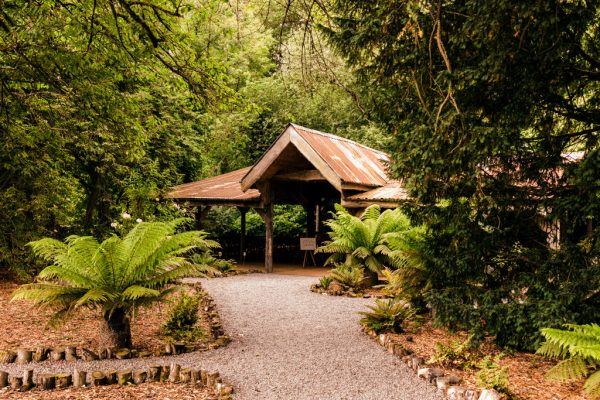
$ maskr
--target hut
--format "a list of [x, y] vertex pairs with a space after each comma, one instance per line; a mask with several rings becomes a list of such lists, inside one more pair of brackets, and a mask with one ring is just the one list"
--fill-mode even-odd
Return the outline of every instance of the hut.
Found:
[[199, 220], [209, 207], [218, 205], [239, 207], [241, 214], [240, 254], [245, 251], [245, 216], [248, 209], [254, 209], [265, 221], [265, 272], [273, 272], [273, 204], [300, 204], [307, 212], [307, 236], [313, 236], [318, 228], [320, 211], [326, 204], [338, 203], [357, 212], [375, 203], [384, 208], [394, 208], [409, 197], [401, 182], [390, 179], [387, 172], [389, 157], [386, 153], [368, 147], [348, 139], [293, 124], [290, 124], [254, 165], [221, 175], [174, 187], [166, 196], [176, 202], [181, 202], [197, 208], [196, 216]]

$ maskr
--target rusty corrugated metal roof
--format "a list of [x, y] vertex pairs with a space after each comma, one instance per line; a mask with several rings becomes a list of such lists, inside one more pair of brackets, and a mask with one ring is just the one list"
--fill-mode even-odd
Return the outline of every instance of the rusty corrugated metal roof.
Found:
[[319, 155], [332, 169], [340, 178], [343, 183], [353, 183], [367, 186], [376, 187], [384, 185], [388, 182], [387, 170], [387, 166], [389, 162], [389, 156], [385, 153], [368, 147], [348, 139], [307, 128], [298, 125], [290, 124], [294, 129]]
[[352, 201], [387, 201], [396, 202], [410, 199], [407, 189], [405, 189], [400, 181], [390, 181], [390, 182], [381, 187], [376, 188], [371, 190], [353, 195], [348, 197], [347, 200]]
[[167, 194], [166, 197], [175, 199], [186, 200], [203, 200], [241, 202], [252, 202], [260, 199], [260, 192], [256, 189], [250, 189], [245, 192], [241, 189], [240, 182], [242, 177], [249, 171], [251, 167], [240, 169], [224, 174], [194, 182], [175, 186], [172, 191]]

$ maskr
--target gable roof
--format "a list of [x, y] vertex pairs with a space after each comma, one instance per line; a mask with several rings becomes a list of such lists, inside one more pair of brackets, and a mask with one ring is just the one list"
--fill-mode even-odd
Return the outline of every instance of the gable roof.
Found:
[[341, 191], [345, 185], [361, 186], [367, 188], [383, 186], [388, 182], [387, 169], [389, 158], [387, 154], [355, 142], [354, 141], [293, 124], [289, 124], [285, 130], [273, 144], [254, 165], [241, 180], [241, 187], [243, 191], [252, 187], [264, 176], [268, 169], [278, 158], [287, 147], [292, 145], [337, 189]]
[[165, 196], [172, 199], [192, 201], [211, 201], [227, 203], [236, 202], [241, 203], [259, 201], [260, 197], [260, 192], [255, 189], [251, 189], [244, 191], [241, 189], [240, 180], [252, 167], [247, 167], [235, 171], [194, 182], [176, 186]]

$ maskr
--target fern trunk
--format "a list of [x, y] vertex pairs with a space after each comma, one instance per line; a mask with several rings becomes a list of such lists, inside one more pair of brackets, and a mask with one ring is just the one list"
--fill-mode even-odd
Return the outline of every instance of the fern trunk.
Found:
[[110, 312], [104, 312], [104, 318], [108, 331], [111, 335], [111, 337], [114, 341], [116, 346], [120, 348], [131, 348], [131, 330], [129, 317], [125, 308], [117, 308]]
[[365, 288], [369, 288], [378, 284], [379, 279], [378, 278], [378, 273], [374, 272], [367, 268], [364, 268], [364, 274], [365, 278], [363, 281], [362, 286]]

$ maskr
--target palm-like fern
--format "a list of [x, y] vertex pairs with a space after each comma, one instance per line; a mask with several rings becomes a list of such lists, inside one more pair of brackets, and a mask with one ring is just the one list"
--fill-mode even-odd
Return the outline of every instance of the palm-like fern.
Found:
[[566, 330], [547, 328], [540, 330], [546, 340], [538, 350], [538, 353], [548, 357], [562, 360], [547, 373], [550, 379], [562, 380], [577, 379], [587, 377], [584, 388], [587, 393], [594, 398], [600, 398], [600, 370], [597, 370], [600, 365], [600, 327], [596, 324], [580, 325], [566, 324]]
[[416, 319], [416, 311], [407, 303], [403, 301], [395, 299], [385, 300], [377, 299], [375, 306], [367, 306], [372, 311], [364, 312], [359, 312], [363, 317], [360, 322], [363, 327], [374, 330], [377, 333], [385, 332], [396, 333], [403, 333], [402, 323]]
[[364, 282], [365, 277], [362, 268], [358, 266], [342, 264], [338, 264], [335, 268], [331, 270], [330, 274], [331, 278], [344, 286], [348, 287], [355, 290], [360, 289]]
[[32, 300], [40, 306], [50, 306], [57, 310], [50, 322], [59, 322], [81, 307], [100, 308], [109, 330], [120, 347], [130, 347], [131, 341], [129, 318], [134, 309], [163, 299], [178, 288], [173, 284], [177, 279], [198, 274], [196, 266], [188, 261], [186, 256], [195, 249], [205, 250], [219, 246], [217, 242], [205, 240], [206, 233], [199, 231], [192, 231], [174, 234], [175, 230], [184, 220], [180, 219], [170, 222], [139, 223], [123, 238], [113, 236], [99, 243], [92, 237], [70, 236], [63, 242], [48, 237], [29, 244], [37, 256], [52, 264], [40, 272], [37, 283], [22, 285], [13, 295], [13, 300]]
[[381, 212], [380, 207], [376, 205], [369, 206], [360, 218], [353, 216], [340, 205], [336, 205], [336, 213], [334, 218], [324, 223], [332, 230], [329, 234], [331, 240], [318, 248], [316, 252], [331, 253], [331, 256], [327, 259], [326, 264], [331, 264], [343, 261], [347, 265], [361, 265], [374, 273], [379, 273], [385, 268], [397, 269], [411, 267], [418, 258], [418, 252], [414, 244], [416, 239], [420, 234], [421, 228], [412, 227], [408, 218], [398, 209]]

